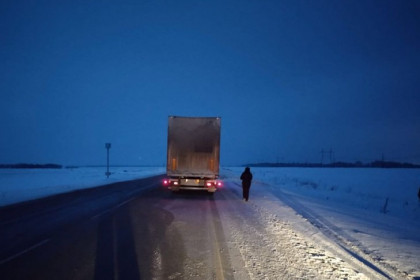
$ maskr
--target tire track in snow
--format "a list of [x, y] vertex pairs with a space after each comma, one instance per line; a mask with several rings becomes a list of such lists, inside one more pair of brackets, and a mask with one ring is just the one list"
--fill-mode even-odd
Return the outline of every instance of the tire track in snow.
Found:
[[281, 220], [276, 215], [264, 210], [252, 202], [247, 203], [240, 201], [236, 194], [227, 189], [222, 193], [230, 203], [224, 204], [226, 208], [221, 211], [227, 241], [232, 250], [239, 250], [246, 271], [250, 279], [369, 279], [368, 277], [343, 260], [314, 242], [294, 229], [292, 225]]
[[211, 242], [213, 246], [212, 252], [213, 258], [214, 274], [212, 279], [222, 280], [227, 279], [233, 279], [231, 262], [229, 257], [228, 250], [226, 247], [226, 242], [224, 238], [224, 233], [220, 218], [219, 212], [216, 204], [212, 196], [207, 206], [209, 207], [208, 212], [210, 215], [209, 219], [209, 223], [211, 235]]

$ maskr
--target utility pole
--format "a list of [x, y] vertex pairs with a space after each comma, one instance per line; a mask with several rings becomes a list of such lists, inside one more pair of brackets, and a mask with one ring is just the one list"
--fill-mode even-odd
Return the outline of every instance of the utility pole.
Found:
[[107, 177], [108, 179], [111, 174], [109, 171], [109, 151], [111, 147], [111, 143], [105, 143], [105, 147], [107, 150], [107, 170], [105, 174]]
[[335, 161], [334, 157], [334, 153], [332, 149], [331, 150], [331, 147], [329, 151], [321, 150], [321, 164], [324, 164], [324, 156], [330, 155], [329, 156], [329, 163], [332, 164], [334, 160]]

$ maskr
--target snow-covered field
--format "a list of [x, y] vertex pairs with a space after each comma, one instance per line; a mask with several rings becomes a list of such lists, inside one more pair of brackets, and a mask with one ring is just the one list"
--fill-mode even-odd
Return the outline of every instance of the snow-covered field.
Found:
[[[340, 256], [343, 252], [354, 259], [373, 267], [381, 276], [396, 275], [402, 279], [420, 279], [420, 203], [417, 194], [420, 184], [420, 169], [366, 169], [344, 168], [251, 168], [254, 177], [249, 204], [244, 203], [244, 212], [257, 217], [265, 227], [264, 231], [255, 227], [255, 234], [245, 235], [241, 230], [242, 221], [232, 220], [223, 227], [230, 232], [230, 242], [239, 246], [238, 256], [244, 260], [251, 279], [264, 279], [263, 274], [268, 279], [276, 273], [269, 274], [270, 269], [276, 270], [280, 264], [269, 261], [270, 257], [287, 261], [287, 257], [277, 250], [275, 236], [280, 237], [283, 243], [289, 242], [290, 255], [307, 254], [315, 267], [329, 267], [333, 270], [320, 275], [332, 279], [337, 272], [347, 267], [340, 260]], [[0, 169], [0, 206], [38, 198], [49, 195], [121, 181], [145, 177], [165, 173], [164, 167], [128, 167], [126, 168], [111, 168], [112, 174], [107, 180], [104, 168], [51, 169], [27, 170]], [[226, 192], [222, 194], [236, 200], [234, 193], [240, 193], [240, 184], [239, 175], [243, 171], [242, 167], [223, 168], [222, 174], [227, 186], [235, 192]], [[330, 247], [321, 252], [317, 245], [323, 242], [330, 243]], [[358, 280], [358, 272], [350, 271], [348, 275], [354, 275]], [[269, 233], [274, 237], [259, 236], [263, 233]], [[257, 259], [258, 251], [262, 255]]]
[[[307, 237], [316, 234], [302, 223], [298, 224], [295, 216], [300, 216], [311, 224], [330, 240], [349, 251], [356, 258], [386, 275], [388, 271], [407, 279], [420, 279], [420, 203], [417, 193], [420, 186], [420, 169], [373, 169], [319, 168], [252, 168], [255, 180], [251, 189], [251, 204], [260, 211], [269, 213], [277, 217], [268, 225], [274, 227], [278, 221], [295, 224], [296, 229], [300, 227], [302, 232], [307, 232]], [[284, 203], [292, 208], [294, 213], [290, 214], [284, 209], [279, 211], [275, 204]], [[230, 168], [231, 175], [239, 176], [244, 168]], [[240, 185], [240, 180], [236, 178], [236, 183]]]
[[43, 197], [50, 195], [103, 185], [133, 179], [141, 178], [165, 173], [165, 168], [161, 167], [110, 167], [111, 176], [107, 179], [105, 175], [106, 170], [102, 167], [80, 167], [82, 168], [64, 169], [0, 169], [0, 206], [8, 205], [19, 202], [26, 201]]

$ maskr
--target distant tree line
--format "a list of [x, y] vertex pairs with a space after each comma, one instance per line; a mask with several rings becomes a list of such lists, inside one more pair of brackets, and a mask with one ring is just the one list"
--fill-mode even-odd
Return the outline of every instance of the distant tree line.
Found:
[[339, 167], [346, 168], [420, 168], [420, 164], [404, 163], [388, 161], [375, 161], [368, 163], [363, 163], [359, 161], [354, 163], [346, 162], [336, 162], [328, 164], [318, 163], [271, 163], [267, 162], [263, 163], [252, 163], [245, 165], [251, 167], [294, 167], [331, 168], [341, 168]]
[[56, 164], [32, 164], [24, 163], [21, 163], [17, 164], [0, 164], [0, 168], [22, 169], [61, 169], [62, 167], [62, 165]]

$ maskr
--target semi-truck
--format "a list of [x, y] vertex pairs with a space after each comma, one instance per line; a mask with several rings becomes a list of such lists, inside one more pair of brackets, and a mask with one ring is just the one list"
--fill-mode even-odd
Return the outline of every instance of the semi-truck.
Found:
[[191, 117], [169, 116], [168, 121], [167, 148], [167, 164], [166, 168], [167, 178], [163, 180], [163, 184], [173, 191], [177, 191], [181, 189], [200, 190], [205, 190], [213, 194], [223, 184], [219, 179], [221, 119], [221, 117]]

